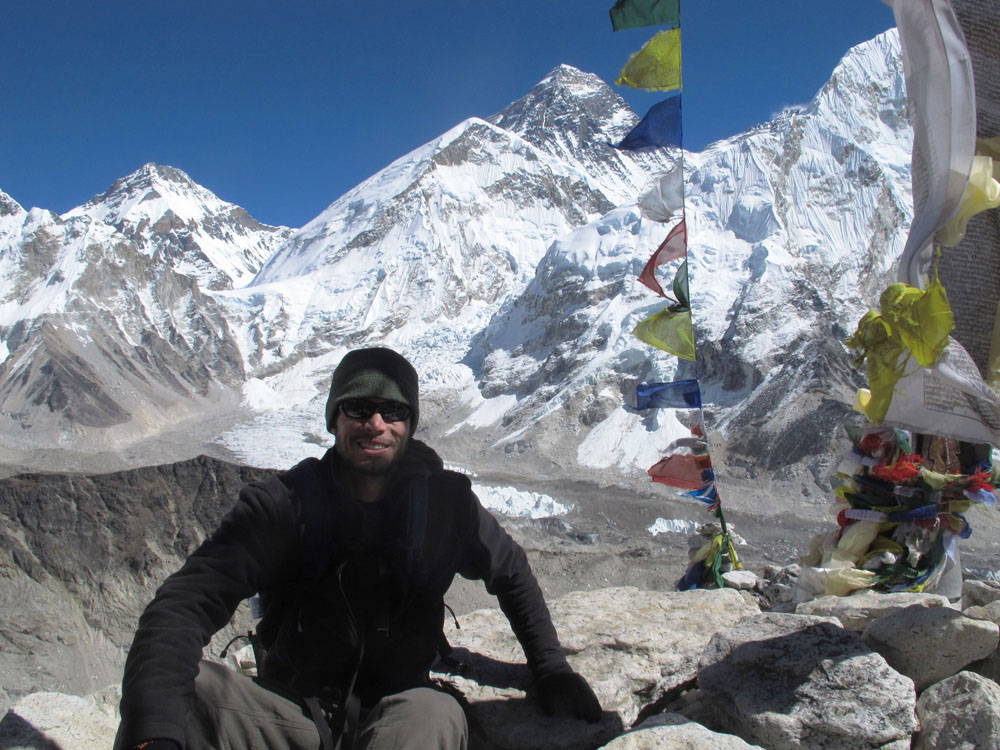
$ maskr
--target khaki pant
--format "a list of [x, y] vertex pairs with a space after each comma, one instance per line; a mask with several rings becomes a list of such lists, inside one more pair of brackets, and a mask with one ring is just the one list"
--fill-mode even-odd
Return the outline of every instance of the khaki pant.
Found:
[[[203, 661], [196, 683], [196, 704], [189, 717], [186, 732], [187, 750], [319, 750], [321, 743], [317, 728], [301, 703], [269, 690], [254, 680], [214, 663]], [[416, 688], [385, 697], [362, 719], [354, 745], [355, 750], [466, 750], [468, 739], [468, 728], [463, 709], [451, 695], [429, 688]]]

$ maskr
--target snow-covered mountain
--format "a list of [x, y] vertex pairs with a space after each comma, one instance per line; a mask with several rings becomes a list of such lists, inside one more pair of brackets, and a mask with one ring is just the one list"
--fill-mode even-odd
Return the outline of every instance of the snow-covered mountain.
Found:
[[[841, 343], [881, 288], [909, 224], [909, 134], [897, 37], [892, 31], [851, 50], [810, 105], [696, 153], [631, 154], [612, 147], [639, 119], [599, 78], [561, 65], [522, 98], [488, 119], [469, 119], [359, 184], [298, 231], [264, 227], [173, 169], [149, 165], [63, 218], [22, 207], [0, 194], [0, 341], [4, 345], [1, 440], [18, 445], [43, 445], [57, 436], [75, 451], [122, 447], [104, 436], [128, 432], [134, 463], [175, 422], [156, 417], [164, 409], [191, 416], [180, 452], [228, 452], [252, 464], [281, 466], [323, 448], [322, 408], [330, 373], [347, 348], [382, 342], [413, 358], [423, 377], [422, 429], [452, 462], [482, 474], [588, 478], [598, 483], [648, 483], [644, 473], [671, 440], [687, 432], [691, 414], [667, 411], [639, 414], [629, 407], [636, 382], [693, 376], [694, 366], [636, 341], [630, 329], [664, 304], [635, 278], [670, 227], [644, 218], [635, 200], [657, 174], [683, 167], [692, 295], [702, 384], [719, 474], [739, 484], [758, 475], [792, 482], [807, 493], [821, 493], [827, 464], [840, 453], [837, 431], [858, 381]], [[72, 405], [85, 393], [100, 393], [99, 418], [85, 423]], [[80, 395], [64, 400], [52, 395], [61, 388]]]
[[[525, 287], [552, 241], [634, 197], [650, 176], [665, 167], [665, 155], [635, 157], [614, 150], [609, 141], [620, 140], [637, 119], [624, 102], [597, 78], [561, 65], [528, 95], [488, 121], [474, 117], [401, 158], [337, 200], [309, 224], [296, 232], [266, 264], [249, 288], [226, 295], [252, 328], [247, 359], [256, 366], [280, 362], [304, 347], [312, 356], [353, 342], [390, 337], [438, 349], [443, 339], [452, 339], [459, 348], [488, 322], [498, 306]], [[592, 134], [598, 139], [570, 151], [581, 134]], [[546, 117], [555, 122], [546, 138], [538, 121]], [[494, 124], [511, 121], [513, 130]]]
[[291, 232], [288, 228], [264, 226], [255, 220], [241, 207], [222, 201], [210, 191], [192, 181], [183, 171], [150, 163], [134, 173], [117, 181], [104, 193], [66, 214], [66, 219], [84, 216], [110, 225], [134, 243], [141, 252], [165, 263], [178, 272], [192, 277], [203, 290], [216, 290], [242, 286], [248, 283]]
[[244, 379], [243, 364], [218, 303], [202, 293], [196, 281], [141, 252], [134, 243], [108, 225], [83, 214], [60, 216], [34, 208], [29, 213], [3, 194], [0, 233], [0, 351], [4, 356], [0, 397], [3, 408], [0, 430], [13, 445], [100, 448], [112, 443], [143, 438], [165, 426], [193, 418], [228, 390], [239, 389]]
[[[498, 415], [487, 439], [518, 455], [546, 446], [552, 461], [592, 474], [642, 475], [670, 440], [686, 434], [690, 415], [660, 411], [638, 414], [628, 409], [637, 382], [700, 377], [711, 432], [713, 456], [723, 482], [741, 494], [770, 492], [769, 479], [776, 478], [804, 493], [821, 498], [844, 446], [841, 426], [861, 379], [851, 368], [842, 343], [887, 282], [891, 264], [902, 248], [911, 210], [909, 192], [910, 133], [897, 37], [893, 31], [851, 51], [807, 108], [787, 112], [751, 132], [731, 138], [684, 158], [690, 284], [699, 355], [698, 368], [638, 343], [630, 333], [637, 322], [663, 307], [663, 301], [634, 281], [649, 255], [666, 233], [666, 227], [648, 222], [634, 205], [624, 205], [553, 243], [528, 287], [476, 337], [467, 359], [482, 395], [497, 403], [478, 407]], [[481, 430], [483, 418], [471, 417]]]

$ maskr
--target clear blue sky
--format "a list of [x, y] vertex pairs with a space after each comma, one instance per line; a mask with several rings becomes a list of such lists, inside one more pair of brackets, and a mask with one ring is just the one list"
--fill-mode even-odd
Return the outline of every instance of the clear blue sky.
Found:
[[[489, 116], [520, 96], [563, 61], [612, 82], [625, 62], [657, 29], [612, 32], [607, 12], [614, 0], [427, 0], [374, 2], [339, 0], [94, 0], [5, 0], [0, 17], [0, 187], [25, 207], [39, 206], [61, 213], [84, 202], [150, 160], [179, 168], [226, 200], [237, 203], [264, 223], [302, 226], [345, 191], [385, 165], [470, 116]], [[890, 8], [878, 0], [757, 0], [687, 0], [682, 4], [683, 120], [685, 146], [693, 150], [767, 120], [784, 106], [809, 101], [847, 49], [895, 25]], [[664, 96], [616, 87], [640, 116]]]

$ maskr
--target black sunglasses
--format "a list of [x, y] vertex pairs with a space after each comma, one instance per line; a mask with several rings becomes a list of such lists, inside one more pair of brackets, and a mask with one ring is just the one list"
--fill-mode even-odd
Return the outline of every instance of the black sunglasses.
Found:
[[343, 414], [350, 419], [360, 421], [367, 421], [376, 413], [380, 414], [385, 422], [397, 422], [406, 420], [412, 414], [409, 406], [403, 403], [392, 401], [377, 402], [364, 399], [350, 399], [340, 403], [340, 409]]

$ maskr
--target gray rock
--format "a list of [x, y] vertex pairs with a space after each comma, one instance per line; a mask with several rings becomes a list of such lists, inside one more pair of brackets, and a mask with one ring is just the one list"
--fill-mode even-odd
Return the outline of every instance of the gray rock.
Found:
[[744, 591], [754, 590], [757, 586], [758, 578], [756, 574], [748, 570], [732, 570], [722, 574], [724, 585], [728, 588]]
[[648, 592], [629, 587], [575, 593], [550, 602], [552, 617], [572, 667], [589, 681], [605, 710], [605, 719], [597, 725], [545, 717], [531, 699], [532, 681], [521, 650], [503, 614], [497, 610], [481, 610], [463, 616], [460, 631], [446, 624], [446, 635], [467, 667], [461, 674], [441, 673], [434, 675], [468, 702], [473, 734], [484, 747], [522, 750], [596, 747], [621, 733], [636, 720], [641, 709], [696, 679], [699, 655], [714, 632], [760, 610], [736, 591], [728, 589], [679, 592]]
[[114, 687], [83, 697], [52, 693], [36, 693], [22, 698], [8, 712], [0, 722], [0, 746], [6, 750], [105, 750], [112, 745], [119, 721], [117, 709], [121, 697], [119, 688]]
[[604, 750], [660, 750], [664, 748], [682, 748], [686, 750], [745, 750], [759, 746], [749, 744], [737, 736], [714, 732], [705, 727], [678, 714], [667, 713], [657, 715], [643, 722], [635, 729], [621, 736], [604, 746]]
[[979, 580], [966, 580], [963, 582], [962, 595], [962, 603], [963, 609], [971, 606], [984, 605], [994, 601], [1000, 600], [1000, 583], [990, 582]]
[[761, 604], [762, 608], [775, 611], [784, 612], [794, 611], [796, 596], [797, 583], [801, 573], [801, 566], [794, 564], [789, 566], [781, 568], [770, 566], [763, 571], [763, 579], [758, 586]]
[[979, 750], [1000, 748], [1000, 686], [985, 678], [969, 672], [961, 672], [951, 677], [941, 681], [924, 691], [917, 703], [917, 713], [922, 728], [913, 745], [914, 750]]
[[871, 652], [858, 635], [827, 618], [789, 614], [768, 613], [748, 618], [714, 636], [702, 656], [698, 682], [705, 699], [715, 708], [716, 723], [709, 728], [727, 731], [773, 750], [808, 748], [873, 748], [908, 738], [917, 727], [914, 714], [915, 696], [912, 682], [889, 667], [881, 656]]
[[[973, 662], [966, 667], [968, 671], [974, 672], [1000, 684], [1000, 647], [992, 653], [984, 659]], [[971, 606], [963, 612], [964, 616], [1000, 624], [1000, 599], [987, 604]]]
[[1000, 683], [1000, 649], [988, 657], [971, 663], [966, 667], [967, 671], [973, 672], [989, 679], [996, 683]]
[[984, 605], [973, 605], [963, 610], [963, 614], [969, 618], [984, 620], [1000, 624], [1000, 600], [996, 600]]
[[940, 595], [902, 592], [884, 593], [866, 592], [862, 594], [843, 597], [833, 596], [824, 596], [798, 604], [795, 609], [795, 613], [802, 614], [835, 617], [845, 628], [857, 632], [863, 632], [870, 622], [878, 618], [913, 605], [928, 607], [944, 607], [949, 605], [948, 599]]
[[881, 654], [893, 668], [913, 679], [918, 692], [941, 680], [954, 675], [972, 663], [990, 656], [995, 651], [1000, 640], [1000, 629], [995, 623], [969, 618], [954, 609], [914, 605], [874, 620], [865, 630], [863, 636], [866, 643]]

